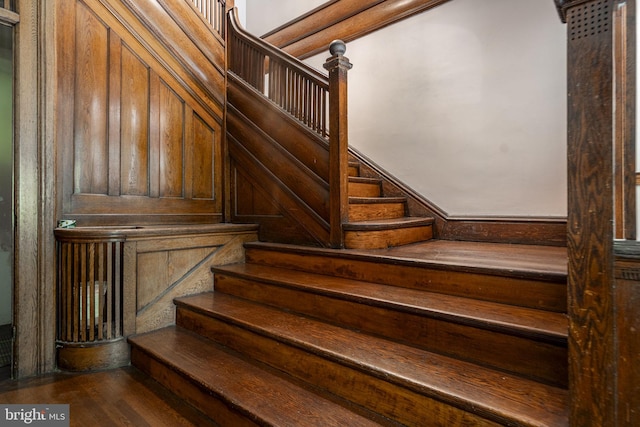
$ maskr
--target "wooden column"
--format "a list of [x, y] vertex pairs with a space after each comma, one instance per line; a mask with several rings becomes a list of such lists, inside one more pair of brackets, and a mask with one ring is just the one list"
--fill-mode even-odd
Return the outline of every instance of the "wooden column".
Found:
[[331, 57], [327, 59], [323, 67], [329, 71], [329, 138], [330, 142], [329, 155], [330, 217], [330, 242], [332, 247], [339, 248], [343, 247], [343, 237], [342, 224], [348, 221], [348, 137], [347, 110], [348, 106], [347, 99], [347, 71], [353, 67], [347, 58], [343, 56], [346, 50], [344, 42], [337, 40], [330, 44]]
[[614, 347], [615, 343], [613, 285], [614, 281], [613, 258], [613, 93], [614, 89], [613, 68], [613, 36], [612, 19], [615, 1], [561, 1], [557, 0], [561, 15], [567, 21], [568, 39], [568, 223], [567, 238], [569, 262], [568, 276], [569, 354], [570, 421], [572, 426], [616, 426], [615, 386], [617, 363]]

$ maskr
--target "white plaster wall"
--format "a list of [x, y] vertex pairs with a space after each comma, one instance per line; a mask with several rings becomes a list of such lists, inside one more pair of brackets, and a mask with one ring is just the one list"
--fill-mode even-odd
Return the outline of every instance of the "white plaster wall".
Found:
[[[566, 216], [566, 26], [559, 21], [553, 2], [522, 0], [454, 0], [348, 44], [346, 55], [354, 65], [349, 74], [349, 127], [350, 143], [403, 182], [452, 215]], [[321, 54], [306, 61], [320, 70], [327, 54]], [[249, 4], [248, 18], [254, 13]]]
[[246, 12], [247, 8], [246, 4], [246, 0], [235, 0], [234, 5], [238, 10], [238, 16], [241, 24], [243, 28], [247, 28], [246, 25]]
[[327, 2], [327, 0], [245, 0], [247, 5], [247, 18], [246, 29], [255, 35], [260, 36], [306, 13]]

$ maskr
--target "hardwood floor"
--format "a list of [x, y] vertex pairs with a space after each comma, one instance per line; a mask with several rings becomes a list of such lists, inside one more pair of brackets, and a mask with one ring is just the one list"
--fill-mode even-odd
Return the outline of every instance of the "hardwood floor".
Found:
[[81, 374], [59, 373], [19, 381], [7, 380], [0, 382], [0, 403], [9, 404], [70, 404], [70, 426], [216, 426], [209, 419], [183, 402], [156, 382], [131, 366], [115, 370]]

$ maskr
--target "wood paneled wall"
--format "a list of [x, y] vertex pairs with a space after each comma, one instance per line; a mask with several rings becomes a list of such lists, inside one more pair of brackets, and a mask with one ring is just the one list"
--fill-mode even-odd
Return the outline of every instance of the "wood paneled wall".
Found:
[[[58, 173], [63, 217], [77, 219], [79, 225], [174, 223], [209, 223], [222, 221], [222, 117], [224, 94], [223, 64], [211, 65], [211, 56], [192, 51], [189, 64], [155, 42], [155, 34], [121, 3], [108, 0], [60, 0], [57, 7], [58, 49], [58, 111], [56, 131], [59, 146]], [[186, 37], [174, 21], [163, 15], [176, 28], [167, 28], [167, 33], [182, 43]], [[218, 70], [218, 79], [210, 78], [204, 83], [196, 77], [203, 70]], [[154, 0], [138, 2], [140, 9]]]
[[257, 226], [239, 226], [221, 225], [219, 230], [212, 226], [206, 227], [198, 226], [196, 233], [187, 229], [182, 233], [169, 229], [167, 235], [158, 234], [152, 238], [144, 236], [136, 237], [134, 233], [126, 244], [129, 249], [129, 258], [125, 258], [125, 266], [130, 272], [131, 286], [135, 286], [136, 298], [136, 333], [152, 331], [175, 323], [175, 307], [173, 300], [178, 297], [213, 290], [213, 282], [212, 267], [239, 262], [244, 259], [244, 242], [257, 240]]

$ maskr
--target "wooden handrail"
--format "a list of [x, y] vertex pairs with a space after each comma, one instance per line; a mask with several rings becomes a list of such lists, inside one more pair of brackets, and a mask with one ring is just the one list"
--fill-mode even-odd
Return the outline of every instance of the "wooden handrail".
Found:
[[334, 41], [330, 47], [331, 56], [323, 66], [329, 73], [328, 77], [297, 59], [266, 42], [244, 31], [239, 24], [236, 9], [231, 9], [229, 13], [228, 62], [229, 71], [236, 75], [245, 82], [327, 141], [329, 150], [329, 204], [330, 246], [339, 248], [343, 246], [343, 235], [342, 224], [348, 221], [348, 148], [347, 113], [347, 72], [352, 66], [344, 55], [346, 48], [342, 41]]
[[223, 39], [225, 35], [225, 26], [226, 0], [185, 0], [189, 3], [199, 12], [204, 20], [212, 27], [214, 31], [218, 32]]
[[326, 76], [288, 54], [254, 36], [243, 30], [238, 23], [237, 11], [235, 8], [229, 12], [229, 70], [313, 130], [322, 136], [328, 139], [328, 118], [329, 82]]

